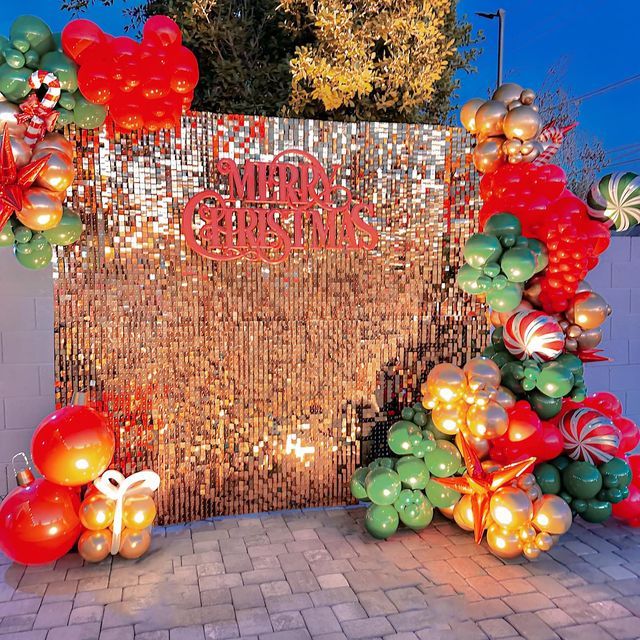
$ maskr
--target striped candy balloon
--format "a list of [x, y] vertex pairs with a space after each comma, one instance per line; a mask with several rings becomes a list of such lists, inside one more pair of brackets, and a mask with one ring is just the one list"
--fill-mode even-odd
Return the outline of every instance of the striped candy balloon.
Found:
[[505, 346], [510, 353], [522, 360], [530, 358], [540, 362], [549, 361], [556, 358], [563, 352], [565, 341], [565, 336], [559, 324], [551, 317], [539, 311], [531, 310], [522, 310], [510, 316], [504, 326], [503, 337]]
[[561, 419], [559, 423], [559, 428], [564, 440], [564, 452], [574, 460], [582, 460], [597, 465], [606, 462], [615, 456], [620, 442], [620, 432], [610, 419], [601, 412], [591, 408], [579, 408], [568, 411]]
[[640, 176], [631, 172], [620, 172], [606, 175], [592, 185], [587, 198], [591, 216], [601, 220], [609, 220], [616, 230], [625, 231], [640, 223]]

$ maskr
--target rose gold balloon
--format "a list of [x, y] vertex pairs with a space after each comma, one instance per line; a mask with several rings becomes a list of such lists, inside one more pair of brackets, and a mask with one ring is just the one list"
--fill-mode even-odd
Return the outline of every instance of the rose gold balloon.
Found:
[[31, 229], [39, 231], [51, 229], [59, 223], [62, 217], [62, 204], [58, 198], [50, 191], [39, 187], [32, 187], [25, 192], [23, 202], [23, 207], [21, 211], [17, 211], [16, 214], [21, 223]]
[[47, 133], [43, 140], [36, 144], [34, 149], [34, 153], [45, 149], [57, 151], [69, 158], [73, 158], [74, 146], [72, 142], [59, 133]]
[[156, 508], [154, 500], [150, 495], [140, 494], [135, 494], [125, 498], [123, 505], [123, 525], [127, 528], [133, 530], [140, 530], [149, 527], [154, 521], [156, 514]]
[[580, 281], [576, 290], [576, 294], [581, 293], [587, 291], [592, 291], [592, 288], [590, 284], [587, 280], [584, 280]]
[[514, 558], [521, 554], [522, 550], [522, 543], [519, 538], [517, 532], [508, 530], [501, 528], [496, 522], [488, 528], [487, 535], [487, 543], [495, 555], [504, 558]]
[[582, 328], [577, 325], [573, 324], [567, 327], [566, 332], [565, 332], [568, 337], [576, 339], [582, 334]]
[[72, 183], [75, 175], [73, 163], [69, 157], [54, 149], [44, 149], [35, 151], [32, 157], [33, 162], [49, 155], [48, 159], [43, 169], [38, 176], [36, 180], [36, 185], [54, 192], [64, 193]]
[[539, 485], [535, 484], [527, 490], [527, 494], [533, 503], [537, 500], [542, 497], [542, 491]]
[[502, 145], [502, 149], [504, 153], [510, 156], [521, 153], [523, 147], [523, 143], [518, 140], [508, 140]]
[[10, 143], [12, 151], [17, 167], [21, 167], [29, 163], [32, 155], [32, 149], [27, 144], [22, 137], [11, 135], [10, 138]]
[[482, 388], [494, 389], [500, 385], [501, 379], [500, 369], [496, 363], [486, 357], [478, 356], [468, 361], [463, 368], [470, 389], [474, 390]]
[[574, 297], [573, 301], [566, 313], [567, 319], [571, 322], [578, 325], [583, 329], [593, 329], [598, 327], [604, 323], [611, 311], [611, 309], [603, 297], [596, 293], [591, 291], [578, 294]]
[[461, 108], [460, 117], [461, 123], [468, 132], [473, 134], [477, 132], [475, 116], [478, 109], [485, 101], [479, 98], [475, 98], [466, 102]]
[[475, 120], [477, 131], [486, 136], [499, 136], [503, 134], [503, 121], [507, 115], [508, 111], [504, 103], [499, 101], [491, 100], [483, 103], [478, 109], [475, 115]]
[[518, 530], [529, 523], [533, 515], [533, 506], [530, 499], [524, 491], [515, 487], [509, 486], [503, 486], [492, 495], [490, 503], [490, 510], [491, 516], [495, 523], [506, 529], [514, 531]]
[[509, 424], [508, 416], [505, 409], [496, 402], [492, 400], [486, 405], [482, 406], [476, 405], [472, 405], [467, 414], [467, 427], [474, 436], [490, 439], [498, 437], [502, 435], [507, 431]]
[[580, 335], [577, 339], [577, 343], [581, 349], [594, 349], [601, 343], [602, 339], [602, 327], [596, 327], [598, 328], [589, 329], [582, 331]]
[[477, 170], [483, 173], [490, 173], [495, 171], [504, 163], [504, 155], [501, 149], [504, 138], [488, 138], [482, 142], [478, 143], [473, 153], [473, 158], [474, 164]]
[[570, 352], [574, 352], [578, 350], [578, 341], [574, 339], [568, 337], [565, 341], [565, 346], [566, 350]]
[[528, 88], [523, 90], [520, 96], [520, 100], [523, 104], [527, 105], [531, 105], [535, 99], [536, 95], [532, 89]]
[[558, 496], [551, 494], [546, 494], [534, 502], [534, 510], [533, 525], [539, 530], [554, 535], [560, 535], [567, 532], [572, 523], [572, 517], [571, 510], [567, 503]]
[[530, 106], [522, 106], [509, 111], [504, 118], [503, 126], [504, 134], [509, 138], [515, 138], [523, 141], [532, 139], [537, 137], [541, 128], [541, 119], [539, 114]]
[[507, 109], [510, 110], [514, 109], [518, 107], [522, 106], [523, 103], [519, 100], [514, 100], [507, 105]]
[[460, 528], [467, 531], [472, 531], [474, 527], [473, 513], [470, 495], [463, 495], [459, 501], [455, 505], [453, 509], [453, 518]]
[[514, 393], [507, 388], [503, 386], [499, 386], [497, 390], [492, 394], [492, 399], [494, 400], [504, 408], [507, 409], [511, 408], [515, 405], [516, 401], [516, 397]]
[[140, 557], [149, 549], [151, 542], [151, 534], [149, 528], [138, 531], [127, 529], [122, 530], [119, 554], [125, 558], [130, 559], [134, 559]]
[[106, 558], [110, 552], [112, 540], [112, 532], [108, 529], [104, 529], [97, 531], [91, 530], [87, 530], [83, 532], [78, 541], [78, 553], [85, 561], [92, 562], [100, 562]]
[[467, 391], [466, 378], [464, 372], [458, 366], [448, 363], [442, 363], [435, 366], [430, 372], [427, 377], [426, 384], [428, 394], [435, 398], [446, 403], [451, 403], [464, 397]]
[[492, 99], [507, 104], [520, 99], [524, 88], [515, 83], [502, 83], [493, 93]]
[[108, 528], [113, 523], [116, 505], [114, 501], [108, 498], [102, 493], [94, 493], [84, 499], [81, 505], [79, 513], [79, 517], [82, 524], [85, 528], [96, 531]]
[[15, 116], [21, 112], [18, 105], [8, 102], [0, 102], [0, 133], [6, 124], [7, 128], [7, 132], [12, 136], [23, 138], [26, 131], [26, 124], [18, 124]]
[[545, 532], [541, 532], [536, 535], [535, 542], [536, 546], [543, 551], [547, 551], [553, 547], [554, 541], [553, 537], [549, 534]]

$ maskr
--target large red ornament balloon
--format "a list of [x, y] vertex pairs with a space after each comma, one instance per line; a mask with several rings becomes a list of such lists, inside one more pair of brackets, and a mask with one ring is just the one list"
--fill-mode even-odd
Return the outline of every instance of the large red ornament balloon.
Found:
[[78, 516], [80, 498], [73, 488], [60, 486], [41, 478], [35, 479], [29, 469], [18, 474], [18, 486], [8, 494], [0, 506], [0, 550], [15, 562], [32, 565], [50, 563], [65, 555], [74, 545], [83, 529]]
[[105, 471], [112, 459], [115, 449], [115, 439], [113, 431], [103, 417], [96, 411], [81, 404], [71, 404], [52, 413], [40, 423], [33, 436], [32, 443], [32, 455], [35, 466], [45, 478], [60, 485], [71, 486], [79, 486], [91, 482]]

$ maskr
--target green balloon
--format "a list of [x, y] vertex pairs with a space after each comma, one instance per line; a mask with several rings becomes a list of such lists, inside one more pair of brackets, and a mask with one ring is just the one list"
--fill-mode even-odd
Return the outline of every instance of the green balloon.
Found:
[[[412, 448], [411, 453], [414, 456], [418, 458], [423, 458], [434, 451], [436, 448], [436, 443], [435, 438], [423, 437], [423, 440]], [[431, 431], [425, 430], [422, 434], [426, 433], [431, 434]]]
[[463, 249], [463, 255], [467, 263], [473, 268], [480, 269], [489, 263], [493, 263], [497, 262], [502, 252], [502, 247], [497, 237], [484, 233], [477, 233], [470, 236]]
[[395, 462], [392, 458], [386, 457], [380, 457], [375, 459], [369, 463], [368, 468], [370, 470], [382, 467], [383, 468], [394, 470], [395, 466]]
[[401, 483], [400, 478], [396, 472], [384, 467], [379, 467], [369, 471], [365, 480], [365, 486], [369, 499], [376, 504], [381, 505], [391, 505], [397, 498], [401, 490]]
[[534, 472], [537, 482], [541, 489], [543, 494], [559, 494], [562, 485], [560, 471], [554, 465], [547, 463], [542, 463], [535, 468]]
[[422, 432], [424, 438], [428, 438], [431, 440], [443, 440], [448, 441], [453, 437], [443, 433], [437, 428], [429, 415], [429, 420], [425, 428]]
[[74, 121], [77, 126], [87, 129], [94, 129], [100, 127], [104, 122], [108, 113], [104, 106], [94, 104], [88, 101], [77, 91], [74, 95], [75, 100], [74, 117]]
[[521, 382], [524, 377], [524, 368], [520, 361], [510, 359], [501, 366], [501, 384], [509, 389], [517, 395], [523, 394], [524, 392]]
[[51, 30], [45, 22], [36, 16], [26, 15], [21, 15], [13, 23], [10, 30], [10, 38], [12, 42], [28, 43], [28, 48], [35, 49], [40, 55], [55, 48], [55, 44]]
[[32, 72], [29, 68], [12, 69], [7, 63], [0, 66], [0, 91], [9, 102], [21, 102], [29, 93], [31, 89], [28, 83], [28, 79]]
[[530, 403], [532, 408], [542, 420], [547, 420], [557, 415], [560, 411], [562, 407], [562, 398], [552, 398], [537, 390], [533, 390], [527, 394], [527, 399]]
[[423, 529], [431, 523], [433, 516], [433, 507], [422, 492], [417, 490], [404, 489], [394, 503], [394, 507], [398, 513], [400, 521], [408, 527], [414, 530], [418, 530]]
[[521, 235], [522, 229], [519, 219], [515, 216], [509, 213], [498, 213], [492, 215], [485, 223], [484, 231], [497, 236], [501, 238], [505, 236], [512, 237], [514, 238]]
[[14, 236], [17, 243], [28, 243], [33, 236], [33, 231], [27, 227], [20, 224], [17, 224], [13, 229]]
[[574, 375], [568, 368], [557, 362], [550, 362], [550, 363], [542, 365], [542, 369], [536, 381], [536, 388], [541, 392], [551, 398], [562, 398], [570, 392], [574, 384]]
[[81, 237], [83, 229], [83, 225], [80, 217], [77, 213], [66, 207], [63, 207], [63, 214], [59, 223], [54, 228], [44, 231], [43, 234], [50, 243], [59, 245], [66, 246], [75, 242]]
[[445, 508], [450, 507], [456, 503], [462, 495], [450, 488], [441, 485], [432, 479], [431, 479], [426, 487], [425, 492], [428, 499], [433, 506], [440, 508]]
[[37, 70], [40, 65], [40, 57], [38, 53], [34, 50], [28, 50], [24, 55], [25, 62], [25, 66], [26, 66], [33, 70]]
[[413, 422], [421, 428], [425, 427], [428, 423], [429, 419], [429, 416], [423, 408], [422, 410], [416, 410], [416, 411], [413, 417]]
[[593, 465], [584, 461], [575, 461], [568, 465], [562, 472], [562, 477], [563, 485], [567, 492], [575, 498], [587, 500], [593, 498], [598, 494], [602, 487], [603, 482], [602, 477], [597, 468]]
[[523, 288], [519, 283], [511, 282], [507, 282], [505, 286], [499, 289], [494, 287], [487, 292], [486, 297], [487, 304], [494, 310], [498, 312], [507, 312], [512, 311], [521, 303]]
[[10, 48], [6, 48], [3, 52], [6, 64], [10, 67], [14, 69], [20, 69], [25, 66], [26, 62], [25, 55], [16, 49]]
[[535, 254], [528, 247], [515, 247], [506, 251], [501, 258], [501, 268], [509, 280], [508, 281], [522, 283], [529, 279], [535, 274], [536, 262]]
[[473, 295], [477, 295], [484, 292], [484, 288], [480, 284], [479, 280], [483, 275], [482, 271], [474, 268], [467, 264], [464, 264], [458, 271], [456, 279], [458, 286], [466, 293]]
[[34, 233], [32, 238], [28, 243], [14, 244], [14, 254], [19, 263], [23, 266], [30, 269], [41, 269], [46, 267], [50, 264], [53, 254], [51, 245], [41, 233]]
[[627, 487], [631, 483], [632, 477], [632, 472], [627, 462], [620, 458], [614, 457], [605, 463], [599, 466], [598, 470], [602, 476], [604, 487], [608, 489], [621, 488]]
[[492, 357], [491, 355], [491, 360], [496, 363], [496, 365], [500, 368], [506, 364], [515, 361], [512, 355], [505, 351], [497, 351]]
[[54, 41], [55, 49], [62, 52], [63, 51], [61, 39], [61, 32], [54, 32], [52, 36]]
[[584, 367], [583, 363], [581, 359], [575, 355], [570, 353], [563, 353], [555, 359], [555, 361], [571, 371], [574, 375], [574, 377], [582, 377], [584, 372]]
[[395, 508], [391, 505], [382, 505], [374, 504], [369, 506], [365, 515], [364, 524], [367, 531], [374, 537], [380, 539], [386, 539], [398, 530], [399, 516]]
[[430, 477], [429, 472], [425, 464], [424, 460], [413, 455], [409, 455], [399, 459], [396, 464], [396, 470], [404, 487], [411, 489], [424, 489]]
[[436, 477], [447, 477], [452, 475], [457, 471], [461, 464], [462, 458], [457, 448], [451, 442], [444, 440], [438, 440], [436, 449], [432, 453], [425, 457], [425, 464], [429, 472]]
[[[58, 106], [66, 110], [71, 111], [75, 108], [76, 101], [74, 95], [67, 92], [63, 92], [60, 97], [58, 102]], [[71, 118], [73, 121], [73, 114], [71, 114]]]
[[586, 501], [586, 508], [580, 512], [581, 517], [588, 522], [597, 523], [601, 523], [608, 519], [612, 514], [612, 506], [611, 502], [592, 499]]
[[74, 62], [63, 53], [54, 50], [47, 53], [42, 57], [41, 63], [41, 67], [55, 74], [59, 78], [61, 89], [68, 92], [75, 92], [78, 88], [77, 72], [78, 68]]
[[572, 460], [566, 456], [561, 455], [548, 462], [555, 467], [560, 471], [562, 471], [568, 467]]
[[387, 437], [388, 444], [393, 453], [400, 455], [410, 453], [415, 445], [419, 443], [422, 439], [422, 433], [420, 428], [414, 423], [407, 420], [400, 420], [392, 425], [388, 432]]
[[56, 125], [60, 127], [69, 125], [74, 123], [74, 115], [73, 111], [68, 109], [61, 106], [56, 106], [56, 110], [59, 115]]
[[6, 247], [14, 245], [15, 237], [11, 222], [12, 221], [8, 220], [0, 231], [0, 247]]
[[413, 407], [404, 407], [401, 413], [401, 417], [403, 420], [412, 421], [416, 411]]
[[548, 264], [548, 252], [545, 244], [536, 239], [528, 238], [527, 243], [529, 248], [535, 255], [536, 263], [535, 274], [545, 269]]
[[366, 467], [357, 468], [353, 474], [350, 481], [350, 489], [353, 497], [359, 500], [368, 500], [365, 484], [365, 480], [370, 470]]

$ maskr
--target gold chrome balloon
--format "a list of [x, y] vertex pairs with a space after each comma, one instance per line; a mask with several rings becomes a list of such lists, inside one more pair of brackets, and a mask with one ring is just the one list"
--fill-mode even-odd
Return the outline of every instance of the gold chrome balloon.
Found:
[[96, 531], [92, 530], [85, 530], [81, 535], [78, 541], [78, 553], [85, 561], [92, 562], [100, 562], [106, 558], [110, 552], [112, 540], [112, 533], [108, 528]]
[[611, 309], [603, 297], [593, 291], [577, 294], [574, 298], [569, 308], [566, 312], [567, 319], [572, 323], [578, 325], [583, 329], [593, 329], [598, 327], [604, 323], [611, 311]]
[[151, 536], [149, 528], [137, 531], [124, 528], [121, 535], [121, 541], [119, 553], [122, 557], [129, 559], [134, 559], [140, 557], [149, 549], [151, 542]]
[[26, 124], [18, 124], [15, 115], [22, 113], [18, 105], [6, 101], [4, 102], [0, 102], [0, 133], [6, 124], [7, 128], [7, 133], [11, 136], [15, 136], [19, 138], [23, 138], [26, 131]]
[[592, 291], [592, 288], [590, 284], [587, 280], [584, 280], [580, 281], [576, 290], [576, 294], [581, 293], [587, 291]]
[[495, 523], [506, 529], [515, 531], [520, 529], [525, 526], [530, 522], [533, 515], [533, 506], [530, 499], [523, 490], [510, 486], [504, 486], [494, 493], [490, 502], [490, 514]]
[[548, 533], [554, 535], [560, 535], [566, 533], [572, 524], [572, 517], [571, 510], [567, 503], [558, 496], [551, 494], [546, 494], [534, 502], [534, 509], [533, 524], [539, 531]]
[[468, 406], [464, 401], [461, 400], [450, 404], [439, 403], [432, 409], [431, 419], [438, 430], [447, 435], [453, 435], [459, 432], [460, 428], [464, 425], [466, 418]]
[[507, 105], [514, 101], [521, 99], [521, 95], [523, 91], [523, 87], [515, 83], [502, 83], [495, 91], [492, 97], [493, 100], [502, 102]]
[[522, 552], [525, 557], [530, 560], [535, 560], [541, 555], [541, 551], [535, 544], [529, 543], [524, 544]]
[[144, 529], [150, 526], [155, 518], [156, 514], [156, 507], [153, 498], [147, 494], [134, 494], [124, 498], [123, 509], [123, 526], [132, 530], [139, 530]]
[[461, 447], [459, 440], [464, 437], [465, 440], [477, 454], [480, 460], [484, 459], [488, 456], [490, 448], [489, 442], [487, 439], [474, 436], [466, 430], [466, 425], [463, 425], [461, 433], [456, 434], [455, 440], [459, 450]]
[[518, 536], [523, 543], [532, 542], [535, 540], [537, 533], [534, 527], [529, 524], [525, 524], [518, 532]]
[[528, 88], [523, 90], [520, 96], [520, 100], [522, 104], [526, 105], [530, 105], [534, 102], [536, 95], [532, 89]]
[[504, 133], [508, 138], [516, 138], [523, 141], [532, 139], [537, 137], [540, 131], [541, 125], [541, 119], [538, 113], [529, 106], [522, 106], [508, 112], [504, 119], [503, 127]]
[[61, 134], [53, 132], [54, 133], [47, 133], [43, 139], [34, 146], [34, 154], [45, 149], [52, 151], [57, 151], [69, 158], [73, 158], [74, 146], [72, 142]]
[[553, 547], [554, 541], [553, 537], [549, 534], [545, 532], [539, 532], [535, 538], [535, 543], [538, 548], [543, 551], [547, 551]]
[[479, 108], [485, 101], [479, 98], [475, 98], [466, 102], [461, 108], [460, 117], [461, 122], [465, 129], [470, 133], [475, 134], [477, 131], [475, 116], [476, 118], [476, 113]]
[[497, 390], [492, 394], [492, 399], [494, 400], [504, 408], [507, 409], [511, 408], [515, 405], [516, 401], [516, 397], [514, 393], [508, 388], [503, 386], [499, 386]]
[[522, 543], [518, 536], [517, 532], [508, 530], [501, 528], [496, 522], [487, 529], [487, 543], [495, 555], [504, 558], [512, 558], [516, 557], [522, 553]]
[[44, 149], [33, 152], [32, 161], [38, 160], [48, 155], [50, 155], [44, 167], [36, 179], [36, 185], [51, 191], [64, 193], [72, 183], [75, 175], [73, 163], [69, 157], [54, 149]]
[[15, 212], [18, 218], [22, 224], [33, 230], [40, 231], [51, 229], [59, 223], [62, 217], [62, 204], [52, 191], [38, 187], [33, 187], [25, 191], [22, 210]]
[[537, 500], [542, 497], [542, 491], [538, 484], [534, 484], [533, 486], [528, 489], [527, 490], [527, 494], [533, 503]]
[[496, 402], [492, 400], [486, 405], [472, 405], [467, 414], [467, 426], [470, 432], [475, 436], [490, 439], [498, 437], [502, 435], [507, 431], [509, 424], [508, 416], [505, 409]]
[[473, 157], [474, 165], [479, 172], [486, 173], [491, 173], [498, 169], [504, 162], [504, 155], [501, 149], [504, 138], [489, 138], [482, 142], [478, 143], [473, 152]]
[[508, 113], [507, 109], [504, 103], [496, 100], [491, 100], [483, 103], [478, 109], [475, 115], [475, 121], [478, 133], [488, 136], [500, 136], [503, 132], [503, 121]]
[[475, 390], [482, 388], [496, 389], [500, 384], [501, 380], [500, 369], [496, 363], [485, 357], [479, 356], [473, 358], [467, 362], [463, 368], [470, 389]]
[[502, 148], [503, 151], [506, 155], [511, 156], [521, 153], [523, 148], [523, 143], [518, 140], [512, 140], [508, 139], [503, 143]]
[[79, 516], [82, 525], [87, 529], [98, 531], [109, 527], [113, 523], [116, 505], [114, 501], [108, 498], [101, 493], [94, 493], [84, 499], [80, 507]]
[[29, 163], [32, 155], [32, 150], [22, 137], [11, 135], [10, 138], [10, 144], [16, 165], [19, 168]]
[[467, 391], [466, 378], [463, 370], [455, 365], [448, 363], [442, 363], [435, 366], [430, 372], [427, 377], [426, 386], [427, 393], [438, 400], [447, 403], [451, 403], [464, 397]]
[[454, 517], [454, 513], [455, 507], [457, 503], [455, 503], [455, 504], [448, 507], [438, 507], [438, 511], [439, 510], [441, 514], [449, 519], [453, 519]]
[[453, 518], [460, 528], [467, 531], [472, 531], [474, 528], [474, 522], [471, 495], [463, 495], [459, 501], [455, 505], [453, 509]]
[[583, 330], [577, 338], [577, 345], [582, 349], [594, 349], [602, 342], [602, 328], [597, 326], [596, 328]]
[[532, 473], [525, 473], [518, 478], [517, 482], [517, 486], [522, 489], [526, 491], [532, 487], [536, 484], [536, 476]]

